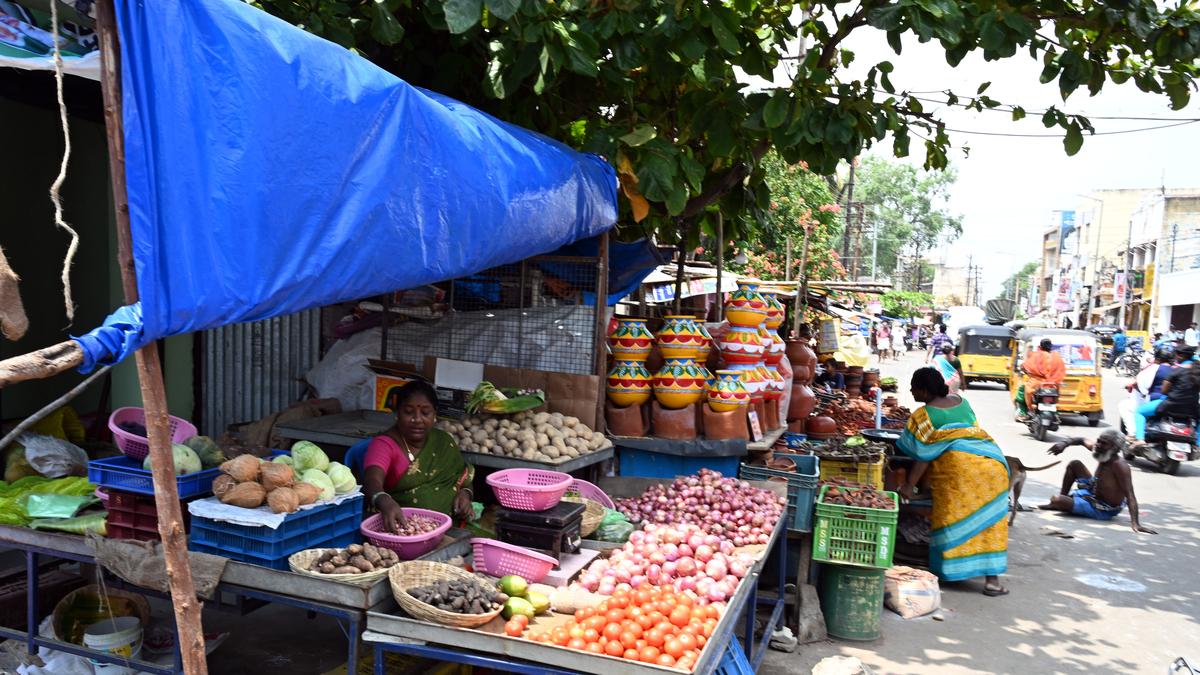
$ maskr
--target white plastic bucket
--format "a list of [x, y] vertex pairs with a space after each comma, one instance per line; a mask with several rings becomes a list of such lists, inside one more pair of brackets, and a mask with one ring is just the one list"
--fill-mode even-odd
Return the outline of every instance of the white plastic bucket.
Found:
[[[142, 646], [143, 629], [137, 617], [124, 616], [101, 621], [91, 625], [85, 630], [83, 641], [85, 646], [125, 658], [135, 659], [139, 658]], [[136, 671], [117, 664], [100, 662], [89, 658], [97, 675], [130, 675]]]

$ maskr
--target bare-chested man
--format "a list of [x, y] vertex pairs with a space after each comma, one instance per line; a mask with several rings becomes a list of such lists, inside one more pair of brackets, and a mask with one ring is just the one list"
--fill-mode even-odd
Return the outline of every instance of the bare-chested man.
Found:
[[1078, 437], [1057, 443], [1047, 450], [1049, 454], [1058, 455], [1066, 448], [1072, 445], [1082, 445], [1090, 450], [1098, 463], [1094, 476], [1080, 460], [1073, 460], [1067, 465], [1060, 494], [1052, 497], [1049, 504], [1041, 505], [1041, 509], [1061, 511], [1106, 522], [1115, 518], [1127, 503], [1129, 509], [1132, 529], [1138, 533], [1158, 534], [1155, 530], [1140, 524], [1138, 504], [1134, 491], [1129, 465], [1122, 457], [1125, 441], [1124, 437], [1115, 430], [1104, 431], [1094, 442]]

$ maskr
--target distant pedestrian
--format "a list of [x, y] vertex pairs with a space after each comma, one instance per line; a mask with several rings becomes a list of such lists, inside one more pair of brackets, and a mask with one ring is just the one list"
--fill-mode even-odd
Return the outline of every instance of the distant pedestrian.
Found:
[[1200, 346], [1200, 334], [1197, 330], [1197, 323], [1192, 322], [1184, 332], [1184, 345], [1191, 347], [1195, 347]]
[[940, 354], [944, 346], [952, 344], [952, 340], [946, 333], [946, 326], [943, 324], [939, 324], [929, 342], [929, 347], [927, 351], [926, 363], [930, 362], [935, 354]]
[[1118, 326], [1115, 331], [1112, 337], [1113, 344], [1112, 345], [1111, 356], [1107, 366], [1112, 367], [1126, 351], [1127, 343], [1127, 337], [1122, 328]]

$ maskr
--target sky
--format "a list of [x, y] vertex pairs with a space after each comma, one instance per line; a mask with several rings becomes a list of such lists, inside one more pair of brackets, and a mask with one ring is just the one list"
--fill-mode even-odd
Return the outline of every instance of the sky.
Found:
[[[949, 156], [959, 175], [950, 200], [950, 209], [963, 216], [963, 236], [945, 250], [946, 263], [966, 265], [968, 254], [981, 266], [985, 298], [999, 294], [1003, 280], [1027, 262], [1040, 259], [1041, 234], [1050, 226], [1054, 209], [1089, 209], [1090, 202], [1077, 196], [1097, 189], [1158, 187], [1200, 189], [1200, 122], [1170, 129], [1106, 136], [1086, 136], [1081, 151], [1069, 158], [1063, 149], [1061, 136], [1041, 138], [1000, 137], [949, 132], [954, 147]], [[1040, 85], [1041, 61], [1030, 59], [1027, 50], [1003, 61], [987, 62], [974, 53], [953, 68], [946, 64], [943, 51], [937, 42], [922, 44], [907, 35], [899, 57], [887, 46], [883, 33], [867, 27], [853, 34], [844, 45], [856, 54], [851, 76], [861, 76], [872, 64], [888, 59], [896, 67], [890, 78], [897, 89], [918, 92], [951, 89], [961, 96], [974, 94], [981, 83], [992, 82], [986, 94], [1002, 103], [1024, 106], [1029, 117], [1016, 123], [1004, 112], [977, 112], [926, 104], [926, 111], [938, 114], [950, 129], [1004, 133], [1053, 134], [1041, 124], [1039, 112], [1052, 104], [1071, 114], [1164, 118], [1200, 118], [1200, 94], [1195, 93], [1186, 109], [1172, 112], [1165, 97], [1141, 92], [1131, 83], [1119, 86], [1109, 81], [1095, 98], [1081, 87], [1063, 103], [1056, 82]], [[1091, 120], [1098, 132], [1154, 127], [1169, 121]], [[923, 144], [913, 138], [911, 162], [920, 167], [924, 160]], [[870, 150], [874, 154], [893, 157], [889, 142]]]

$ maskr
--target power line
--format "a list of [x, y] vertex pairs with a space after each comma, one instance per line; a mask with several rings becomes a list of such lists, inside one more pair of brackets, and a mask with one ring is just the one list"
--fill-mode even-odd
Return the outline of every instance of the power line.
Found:
[[[1145, 121], [1160, 121], [1167, 122], [1184, 121], [1189, 122], [1200, 121], [1200, 118], [1179, 118], [1157, 117], [1125, 116], [1092, 115], [1084, 113], [1063, 113], [1069, 116], [1079, 116], [1091, 119], [1116, 120]], [[911, 96], [912, 98], [923, 101], [943, 105], [967, 108], [969, 104], [959, 103], [952, 104], [947, 100], [941, 100], [917, 96]], [[1006, 104], [992, 108], [984, 107], [983, 111], [999, 112], [1010, 114], [1015, 106]], [[1025, 111], [1026, 115], [1031, 117], [1044, 115], [1048, 111], [1044, 110]], [[907, 92], [910, 94], [923, 92]]]
[[[943, 129], [949, 132], [963, 134], [1002, 137], [1043, 138], [1053, 138], [1060, 139], [1065, 135], [1061, 133], [1029, 133], [993, 132], [958, 129], [946, 127]], [[1143, 132], [1171, 128], [1200, 122], [1199, 119], [1185, 121], [1151, 127], [1113, 131], [1099, 131], [1089, 132], [1087, 136], [1104, 136]]]

